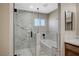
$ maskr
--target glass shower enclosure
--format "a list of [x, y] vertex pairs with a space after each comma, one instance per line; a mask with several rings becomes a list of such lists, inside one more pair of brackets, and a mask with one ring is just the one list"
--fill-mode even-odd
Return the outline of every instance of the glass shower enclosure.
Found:
[[13, 38], [14, 44], [13, 42], [14, 48], [14, 56], [54, 56], [59, 55], [59, 52], [57, 51], [59, 48], [59, 38], [58, 23], [58, 8], [53, 12], [52, 12], [49, 14], [45, 14], [36, 12], [32, 12], [24, 10], [14, 8], [13, 17], [13, 32], [14, 30], [13, 35], [14, 40]]

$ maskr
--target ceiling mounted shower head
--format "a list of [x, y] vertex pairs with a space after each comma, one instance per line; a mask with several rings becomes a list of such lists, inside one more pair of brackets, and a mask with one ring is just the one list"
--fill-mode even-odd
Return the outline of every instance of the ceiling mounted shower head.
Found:
[[42, 7], [47, 7], [49, 5], [46, 3], [42, 5], [44, 6]]

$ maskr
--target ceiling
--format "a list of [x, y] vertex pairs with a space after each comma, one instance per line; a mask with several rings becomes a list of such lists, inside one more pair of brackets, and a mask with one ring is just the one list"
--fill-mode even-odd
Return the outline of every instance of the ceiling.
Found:
[[[58, 7], [57, 3], [15, 3], [15, 8], [18, 9], [30, 11], [37, 12], [39, 11], [41, 13], [46, 13], [47, 14], [53, 11], [58, 8]], [[39, 10], [36, 9], [39, 8]]]

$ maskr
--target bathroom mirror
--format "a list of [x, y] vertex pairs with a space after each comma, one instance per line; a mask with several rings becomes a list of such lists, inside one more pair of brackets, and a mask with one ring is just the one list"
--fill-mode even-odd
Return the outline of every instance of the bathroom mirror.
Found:
[[68, 31], [73, 30], [73, 12], [66, 10], [65, 13], [65, 30]]

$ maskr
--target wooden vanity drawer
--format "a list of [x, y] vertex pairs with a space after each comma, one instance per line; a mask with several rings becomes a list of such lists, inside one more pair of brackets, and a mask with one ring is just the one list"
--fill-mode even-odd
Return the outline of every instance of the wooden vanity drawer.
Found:
[[74, 55], [75, 56], [79, 56], [79, 46], [74, 45], [67, 43], [65, 43], [65, 55], [70, 55], [68, 56]]

